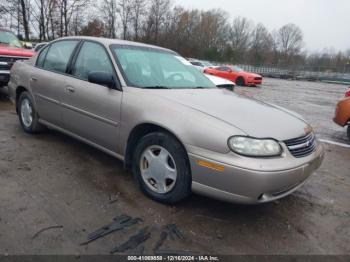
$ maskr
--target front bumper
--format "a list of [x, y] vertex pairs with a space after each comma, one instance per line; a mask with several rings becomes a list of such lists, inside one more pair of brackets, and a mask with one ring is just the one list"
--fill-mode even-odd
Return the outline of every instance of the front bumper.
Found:
[[[324, 150], [322, 145], [319, 143], [315, 151], [304, 159], [304, 163], [300, 164], [301, 159], [295, 159], [296, 167], [290, 167], [293, 160], [291, 156], [285, 157], [284, 161], [289, 161], [287, 169], [281, 169], [276, 165], [276, 170], [251, 169], [236, 166], [190, 153], [189, 154], [193, 180], [192, 185], [192, 191], [199, 194], [226, 201], [245, 204], [255, 204], [264, 203], [276, 200], [289, 195], [303, 185], [309, 177], [322, 163], [324, 156]], [[201, 162], [206, 163], [212, 163], [206, 166], [200, 165]], [[252, 163], [258, 161], [251, 157]], [[271, 168], [271, 161], [269, 165]]]
[[262, 84], [262, 80], [248, 79], [247, 82], [248, 87], [249, 86], [256, 85], [261, 85]]
[[0, 86], [6, 86], [8, 83], [10, 79], [10, 71], [8, 70], [0, 70]]

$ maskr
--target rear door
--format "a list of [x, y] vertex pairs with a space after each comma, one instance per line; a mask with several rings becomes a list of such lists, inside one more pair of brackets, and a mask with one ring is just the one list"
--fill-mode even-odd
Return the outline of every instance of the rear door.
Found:
[[30, 78], [30, 85], [35, 98], [36, 105], [38, 113], [41, 119], [58, 126], [62, 126], [62, 115], [61, 102], [64, 94], [66, 73], [67, 68], [72, 55], [79, 42], [78, 40], [65, 40], [56, 42], [44, 48], [40, 53], [37, 59], [36, 64], [32, 71]]
[[102, 71], [113, 75], [117, 79], [115, 71], [109, 55], [105, 47], [101, 43], [90, 41], [84, 41], [80, 49], [73, 62], [70, 75], [65, 84], [65, 88], [63, 98], [63, 120], [65, 129], [95, 144], [115, 153], [119, 153], [118, 150], [120, 119], [122, 97], [122, 93], [117, 87], [112, 88], [88, 82], [88, 76], [90, 72]]

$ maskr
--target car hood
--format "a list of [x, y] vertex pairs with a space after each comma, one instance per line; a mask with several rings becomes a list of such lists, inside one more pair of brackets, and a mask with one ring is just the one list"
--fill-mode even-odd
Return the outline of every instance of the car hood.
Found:
[[32, 57], [35, 53], [31, 50], [30, 50], [23, 48], [14, 47], [2, 44], [0, 44], [0, 55], [9, 56], [27, 57]]
[[236, 94], [230, 91], [217, 89], [176, 89], [172, 90], [146, 90], [153, 94], [182, 105], [193, 110], [195, 110], [229, 124], [239, 129], [250, 136], [258, 138], [273, 138], [281, 141], [304, 136], [309, 129], [309, 125], [301, 118], [296, 114], [290, 111], [261, 101]]

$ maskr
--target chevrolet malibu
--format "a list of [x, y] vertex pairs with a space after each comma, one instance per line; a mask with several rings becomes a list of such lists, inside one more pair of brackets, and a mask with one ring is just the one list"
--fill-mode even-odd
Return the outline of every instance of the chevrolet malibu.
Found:
[[322, 146], [317, 140], [309, 124], [298, 115], [283, 108], [248, 98], [214, 86], [212, 82], [177, 53], [159, 47], [124, 41], [99, 38], [79, 37], [68, 37], [51, 42], [28, 61], [15, 63], [11, 71], [9, 87], [11, 99], [15, 102], [21, 126], [28, 133], [37, 133], [48, 127], [69, 135], [101, 150], [123, 161], [126, 168], [131, 169], [137, 183], [143, 192], [152, 199], [165, 203], [174, 203], [184, 199], [193, 192], [228, 201], [250, 204], [269, 202], [283, 197], [298, 189], [320, 165], [324, 155]]

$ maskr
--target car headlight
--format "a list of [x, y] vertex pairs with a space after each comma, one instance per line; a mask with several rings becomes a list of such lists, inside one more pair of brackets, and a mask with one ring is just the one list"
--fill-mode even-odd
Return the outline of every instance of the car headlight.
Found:
[[272, 139], [260, 139], [243, 136], [234, 136], [228, 139], [228, 144], [229, 148], [234, 152], [241, 155], [253, 157], [267, 157], [280, 156], [282, 153], [282, 149], [280, 145], [276, 140]]

